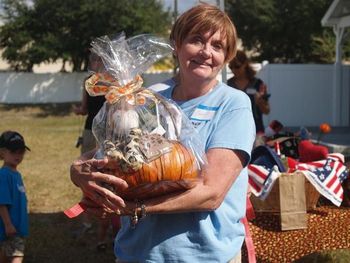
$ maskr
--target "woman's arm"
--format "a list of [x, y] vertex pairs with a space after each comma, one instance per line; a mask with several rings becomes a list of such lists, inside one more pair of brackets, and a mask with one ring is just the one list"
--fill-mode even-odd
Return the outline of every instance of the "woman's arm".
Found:
[[82, 98], [81, 103], [79, 107], [73, 107], [73, 110], [75, 114], [80, 115], [86, 115], [88, 112], [87, 106], [88, 94], [84, 87], [83, 86], [82, 93]]
[[[213, 147], [206, 152], [208, 163], [201, 172], [202, 177], [193, 188], [172, 194], [146, 200], [139, 200], [138, 208], [143, 203], [146, 207], [147, 213], [176, 213], [186, 211], [207, 211], [214, 210], [219, 207], [235, 180], [249, 160], [249, 155], [255, 136], [254, 122], [250, 108], [250, 101], [248, 97], [242, 94], [240, 105], [234, 107], [232, 111], [228, 111], [220, 117], [220, 122], [217, 126], [214, 136], [211, 137]], [[128, 187], [125, 181], [113, 175], [106, 174], [102, 172], [104, 167], [108, 167], [108, 159], [102, 160], [91, 160], [83, 161], [81, 160], [74, 162], [71, 168], [71, 177], [73, 182], [80, 187], [86, 196], [98, 205], [107, 208], [112, 211], [127, 215], [131, 215], [135, 210], [136, 204], [127, 202], [115, 193], [121, 192]], [[234, 150], [226, 148], [213, 148], [217, 145], [223, 145], [222, 141], [225, 136], [229, 136], [225, 145], [241, 145], [241, 150]], [[101, 186], [101, 183], [111, 184], [114, 188], [114, 192], [111, 191]], [[136, 210], [140, 213], [140, 208]]]
[[[202, 171], [203, 180], [198, 183], [195, 187], [184, 192], [167, 195], [145, 201], [141, 204], [144, 204], [148, 213], [176, 213], [196, 211], [212, 211], [216, 209], [220, 206], [229, 190], [243, 168], [244, 159], [242, 154], [238, 151], [234, 151], [229, 149], [217, 148], [208, 150], [207, 154], [208, 164]], [[129, 211], [135, 208], [135, 204], [129, 204], [125, 209]]]
[[[201, 174], [202, 178], [194, 187], [181, 193], [175, 193], [139, 202], [145, 205], [148, 213], [175, 213], [195, 211], [210, 211], [214, 210], [220, 206], [230, 188], [240, 173], [245, 162], [243, 153], [229, 149], [219, 148], [214, 148], [207, 152], [208, 165], [203, 169]], [[127, 215], [131, 215], [135, 209], [136, 204], [132, 202], [125, 202], [121, 197], [100, 185], [101, 182], [111, 184], [121, 191], [127, 188], [127, 183], [123, 180], [113, 175], [105, 174], [98, 171], [98, 167], [103, 168], [108, 162], [106, 159], [102, 160], [91, 159], [86, 161], [78, 160], [71, 167], [71, 179], [84, 193], [88, 198], [105, 210], [120, 211], [121, 214]], [[91, 213], [98, 214], [96, 206], [91, 206]]]

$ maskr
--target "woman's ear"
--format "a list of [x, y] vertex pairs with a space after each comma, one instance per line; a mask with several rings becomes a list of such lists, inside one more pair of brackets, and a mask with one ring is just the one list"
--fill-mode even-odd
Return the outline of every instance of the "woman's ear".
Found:
[[173, 57], [177, 57], [177, 53], [178, 49], [176, 45], [174, 43], [173, 48], [172, 52], [173, 56]]

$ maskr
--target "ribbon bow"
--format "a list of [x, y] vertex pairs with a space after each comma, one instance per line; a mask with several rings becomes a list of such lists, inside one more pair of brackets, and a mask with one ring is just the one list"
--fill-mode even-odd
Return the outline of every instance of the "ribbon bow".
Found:
[[109, 104], [113, 104], [119, 101], [123, 96], [129, 104], [134, 105], [144, 105], [146, 102], [146, 97], [156, 100], [155, 96], [148, 90], [142, 88], [143, 81], [141, 76], [137, 75], [132, 81], [123, 86], [115, 79], [111, 75], [107, 73], [94, 73], [91, 77], [87, 79], [85, 83], [85, 87], [90, 96], [97, 96], [104, 95]]

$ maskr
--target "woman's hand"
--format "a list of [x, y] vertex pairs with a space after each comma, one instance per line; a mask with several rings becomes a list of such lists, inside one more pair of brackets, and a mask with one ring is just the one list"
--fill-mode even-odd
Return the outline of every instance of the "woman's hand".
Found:
[[259, 87], [259, 91], [254, 95], [256, 105], [259, 107], [260, 111], [264, 114], [269, 114], [270, 112], [270, 106], [268, 100], [267, 88], [266, 84], [262, 82]]
[[[108, 211], [110, 210], [117, 213], [126, 206], [125, 202], [121, 197], [116, 194], [116, 192], [124, 190], [128, 187], [127, 183], [123, 180], [113, 175], [102, 173], [103, 169], [108, 163], [107, 159], [92, 159], [84, 161], [82, 160], [77, 160], [71, 165], [70, 172], [71, 180], [76, 186], [80, 187], [84, 194], [89, 200], [93, 201], [94, 204], [88, 202], [84, 203], [88, 210], [90, 204], [91, 208], [96, 208]], [[113, 192], [105, 187], [101, 186], [104, 184], [110, 185], [114, 190]]]
[[87, 113], [87, 109], [82, 106], [77, 106], [73, 105], [73, 112], [78, 115], [86, 115]]

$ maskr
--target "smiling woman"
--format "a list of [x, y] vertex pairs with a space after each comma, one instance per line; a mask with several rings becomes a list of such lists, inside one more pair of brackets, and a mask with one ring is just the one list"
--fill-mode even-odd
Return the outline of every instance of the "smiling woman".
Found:
[[[188, 79], [193, 85], [191, 90], [178, 85], [174, 91], [173, 95], [173, 99], [180, 101], [189, 99], [206, 94], [210, 90], [216, 85], [216, 76], [223, 67], [226, 55], [226, 39], [222, 40], [223, 38], [218, 31], [213, 34], [209, 32], [202, 34], [198, 34], [190, 35], [184, 39], [183, 44], [179, 47], [175, 47], [175, 48], [181, 71], [182, 80]], [[203, 79], [206, 83], [203, 87]]]
[[[240, 252], [245, 233], [241, 220], [245, 215], [245, 206], [248, 183], [247, 165], [255, 136], [255, 130], [249, 97], [243, 92], [233, 89], [216, 79], [218, 73], [226, 63], [234, 57], [236, 52], [236, 30], [230, 18], [214, 5], [200, 4], [183, 13], [174, 24], [170, 35], [179, 67], [178, 75], [173, 79], [162, 84], [167, 89], [160, 91], [161, 95], [176, 102], [195, 127], [202, 141], [208, 164], [203, 167], [200, 180], [190, 189], [136, 202], [125, 202], [122, 198], [122, 193], [114, 193], [100, 187], [101, 183], [112, 182], [116, 189], [124, 190], [127, 184], [124, 180], [114, 178], [104, 169], [108, 164], [94, 160], [75, 162], [71, 167], [71, 180], [89, 196], [96, 196], [99, 192], [102, 198], [94, 200], [102, 209], [118, 211], [122, 214], [122, 226], [116, 238], [115, 253], [120, 262], [208, 262], [240, 262]], [[131, 225], [130, 216], [135, 219], [136, 225]], [[87, 166], [92, 166], [91, 170], [81, 170]], [[99, 168], [99, 172], [93, 172], [94, 166]], [[96, 212], [96, 206], [90, 210]], [[88, 155], [80, 158], [86, 160]]]
[[[213, 88], [216, 84], [216, 77], [226, 62], [230, 61], [234, 56], [236, 52], [236, 41], [237, 37], [235, 28], [231, 20], [227, 17], [217, 12], [219, 9], [213, 6], [209, 6], [216, 9], [204, 12], [197, 12], [195, 7], [189, 10], [177, 20], [171, 33], [170, 38], [174, 43], [175, 55], [179, 64], [181, 81], [181, 85], [177, 85], [173, 95], [175, 100], [182, 100], [191, 99], [195, 97], [201, 96]], [[197, 8], [203, 7], [208, 5], [200, 5]]]

